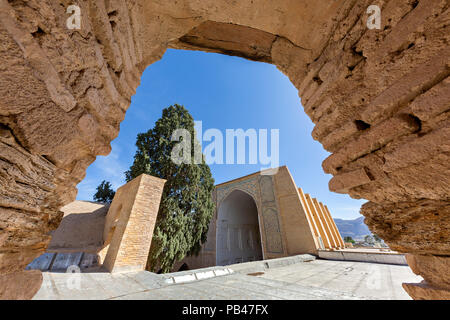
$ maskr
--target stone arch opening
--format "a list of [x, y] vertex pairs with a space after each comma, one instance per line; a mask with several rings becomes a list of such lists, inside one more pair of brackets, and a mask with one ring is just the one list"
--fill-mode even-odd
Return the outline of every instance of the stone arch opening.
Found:
[[[161, 58], [167, 47], [220, 52], [272, 63], [287, 75], [299, 91], [305, 111], [316, 125], [312, 134], [331, 154], [323, 163], [324, 170], [334, 176], [329, 183], [330, 190], [370, 201], [361, 210], [370, 229], [386, 241], [393, 249], [414, 254], [415, 270], [424, 276], [432, 288], [444, 288], [448, 297], [450, 286], [444, 281], [450, 264], [449, 199], [449, 155], [444, 146], [448, 140], [448, 93], [450, 71], [448, 67], [450, 26], [445, 22], [450, 13], [447, 2], [436, 0], [424, 1], [394, 0], [382, 1], [382, 29], [367, 29], [367, 11], [373, 0], [317, 1], [293, 1], [245, 0], [232, 3], [222, 0], [164, 2], [142, 0], [104, 1], [90, 0], [81, 2], [82, 26], [79, 30], [67, 30], [64, 3], [33, 1], [32, 5], [19, 1], [2, 2], [0, 13], [1, 62], [0, 75], [0, 94], [2, 98], [0, 113], [1, 193], [2, 233], [0, 237], [0, 272], [4, 281], [27, 276], [21, 273], [25, 266], [44, 251], [50, 240], [48, 233], [59, 225], [62, 216], [58, 209], [75, 199], [77, 185], [96, 156], [109, 154], [111, 140], [117, 136], [120, 124], [145, 67]], [[443, 267], [431, 275], [425, 265], [436, 258]], [[422, 287], [407, 286], [420, 297]], [[437, 293], [427, 289], [432, 296], [443, 297]]]
[[221, 266], [244, 262], [262, 260], [263, 254], [258, 209], [255, 201], [252, 196], [241, 190], [234, 190], [221, 202], [217, 211], [216, 234], [216, 265]]

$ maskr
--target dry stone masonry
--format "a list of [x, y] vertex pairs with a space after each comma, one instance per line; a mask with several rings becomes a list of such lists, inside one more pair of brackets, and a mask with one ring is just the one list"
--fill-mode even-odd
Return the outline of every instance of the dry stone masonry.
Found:
[[[0, 296], [5, 297], [26, 297], [34, 294], [31, 278], [41, 282], [39, 274], [22, 272], [25, 266], [45, 251], [50, 239], [48, 232], [55, 229], [62, 219], [61, 207], [75, 199], [77, 184], [84, 178], [86, 169], [97, 157], [110, 153], [110, 141], [116, 137], [144, 69], [161, 58], [167, 48], [188, 49], [222, 53], [273, 64], [286, 74], [297, 88], [305, 111], [315, 124], [312, 135], [331, 154], [323, 163], [323, 170], [334, 175], [329, 184], [330, 190], [369, 200], [360, 210], [371, 230], [385, 240], [392, 249], [413, 254], [414, 269], [427, 280], [421, 285], [404, 285], [415, 298], [450, 298], [450, 286], [447, 280], [450, 268], [450, 118], [450, 23], [449, 0], [243, 0], [239, 1], [223, 0], [0, 0]], [[371, 4], [381, 7], [381, 29], [369, 29], [367, 9]], [[69, 29], [67, 7], [73, 4], [80, 6], [81, 29]], [[427, 276], [430, 261], [438, 261], [431, 277]]]

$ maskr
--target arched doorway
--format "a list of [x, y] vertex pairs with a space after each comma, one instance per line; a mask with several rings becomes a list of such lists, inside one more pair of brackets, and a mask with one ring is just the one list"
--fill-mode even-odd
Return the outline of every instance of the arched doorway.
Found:
[[258, 212], [256, 204], [253, 198], [243, 191], [237, 190], [231, 193], [220, 205], [218, 209], [217, 225], [216, 256], [216, 265], [226, 265], [263, 259], [260, 231], [258, 219]]

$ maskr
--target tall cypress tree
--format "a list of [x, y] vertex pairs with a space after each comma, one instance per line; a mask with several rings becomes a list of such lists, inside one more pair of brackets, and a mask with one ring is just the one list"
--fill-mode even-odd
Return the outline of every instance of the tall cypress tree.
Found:
[[[163, 110], [162, 116], [156, 123], [154, 128], [145, 133], [138, 134], [136, 143], [137, 149], [132, 166], [125, 173], [127, 182], [144, 173], [167, 180], [163, 192], [152, 240], [147, 266], [147, 270], [156, 271], [159, 267], [164, 272], [169, 272], [175, 263], [188, 255], [198, 254], [202, 245], [206, 240], [209, 223], [214, 211], [214, 204], [212, 198], [212, 193], [214, 189], [214, 181], [209, 167], [205, 162], [202, 154], [200, 160], [195, 161], [194, 150], [202, 150], [195, 134], [193, 118], [184, 107], [176, 104]], [[191, 148], [183, 156], [191, 161], [183, 163], [172, 159], [173, 149], [181, 142], [171, 141], [172, 135], [177, 129], [184, 129], [189, 132]]]
[[112, 202], [115, 194], [115, 191], [113, 191], [111, 183], [108, 181], [103, 180], [99, 186], [97, 186], [96, 192], [93, 197], [93, 200], [97, 202], [110, 203]]

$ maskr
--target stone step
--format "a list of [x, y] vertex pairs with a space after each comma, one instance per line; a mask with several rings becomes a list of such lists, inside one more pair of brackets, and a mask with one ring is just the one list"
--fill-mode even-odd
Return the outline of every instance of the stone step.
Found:
[[67, 272], [68, 268], [72, 266], [78, 267], [81, 271], [85, 270], [99, 267], [99, 260], [97, 254], [81, 252], [65, 253], [58, 253], [48, 252], [38, 257], [29, 264], [26, 268], [26, 270], [34, 270], [63, 272]]

